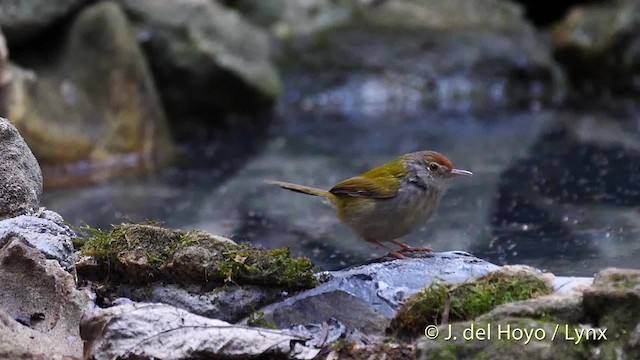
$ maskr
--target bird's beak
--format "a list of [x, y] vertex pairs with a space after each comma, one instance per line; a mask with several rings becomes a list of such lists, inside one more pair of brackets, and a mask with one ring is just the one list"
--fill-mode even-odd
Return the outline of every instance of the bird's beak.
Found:
[[465, 170], [457, 169], [453, 169], [448, 173], [448, 177], [452, 177], [461, 176], [470, 177], [474, 174], [472, 172]]

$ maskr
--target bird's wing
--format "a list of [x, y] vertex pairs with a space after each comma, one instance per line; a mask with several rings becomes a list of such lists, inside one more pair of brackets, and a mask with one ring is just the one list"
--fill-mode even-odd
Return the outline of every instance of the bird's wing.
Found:
[[370, 198], [381, 199], [394, 197], [397, 193], [400, 187], [400, 181], [396, 178], [390, 176], [388, 178], [377, 178], [374, 180], [360, 176], [357, 176], [343, 181], [334, 186], [329, 192], [335, 195], [345, 195], [353, 197]]

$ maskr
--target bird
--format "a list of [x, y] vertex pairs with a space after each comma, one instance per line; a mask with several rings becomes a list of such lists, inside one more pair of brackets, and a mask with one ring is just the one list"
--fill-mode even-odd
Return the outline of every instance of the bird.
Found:
[[[471, 171], [454, 168], [450, 160], [439, 152], [426, 150], [405, 154], [389, 162], [374, 168], [359, 175], [340, 182], [328, 191], [312, 187], [274, 180], [265, 180], [266, 183], [276, 185], [291, 191], [327, 199], [336, 207], [338, 219], [366, 241], [381, 247], [389, 251], [389, 255], [399, 259], [406, 258], [400, 252], [433, 251], [430, 247], [413, 247], [398, 240], [426, 222], [432, 217], [448, 187], [450, 178], [459, 177], [469, 177], [473, 175]], [[400, 247], [399, 252], [384, 244], [389, 242]]]

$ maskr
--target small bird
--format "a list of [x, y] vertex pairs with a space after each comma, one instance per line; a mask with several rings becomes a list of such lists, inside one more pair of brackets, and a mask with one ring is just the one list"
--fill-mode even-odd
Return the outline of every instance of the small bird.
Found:
[[339, 219], [365, 240], [388, 250], [390, 255], [400, 259], [406, 258], [401, 253], [382, 243], [389, 242], [401, 247], [400, 252], [433, 251], [428, 247], [413, 247], [397, 240], [413, 231], [417, 227], [423, 224], [434, 214], [447, 188], [449, 179], [459, 176], [472, 176], [471, 171], [455, 169], [447, 157], [435, 151], [420, 151], [403, 155], [394, 160], [354, 177], [342, 181], [328, 191], [311, 187], [273, 180], [266, 180], [267, 183], [274, 184], [291, 191], [326, 198], [336, 207]]

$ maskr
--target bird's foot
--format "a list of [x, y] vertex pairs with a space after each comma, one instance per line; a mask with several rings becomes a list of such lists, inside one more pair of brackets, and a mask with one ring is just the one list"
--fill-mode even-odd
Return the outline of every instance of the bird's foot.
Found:
[[371, 239], [367, 239], [367, 241], [371, 242], [389, 251], [388, 255], [394, 257], [398, 259], [405, 259], [406, 257], [393, 249], [383, 244], [378, 241]]
[[394, 257], [398, 259], [406, 259], [406, 256], [405, 256], [400, 253], [396, 251], [389, 251], [388, 255]]
[[433, 252], [433, 249], [429, 247], [413, 247], [405, 243], [399, 242], [401, 241], [392, 240], [391, 242], [401, 247], [401, 252]]
[[399, 251], [404, 252], [433, 252], [433, 249], [429, 247], [404, 247]]

